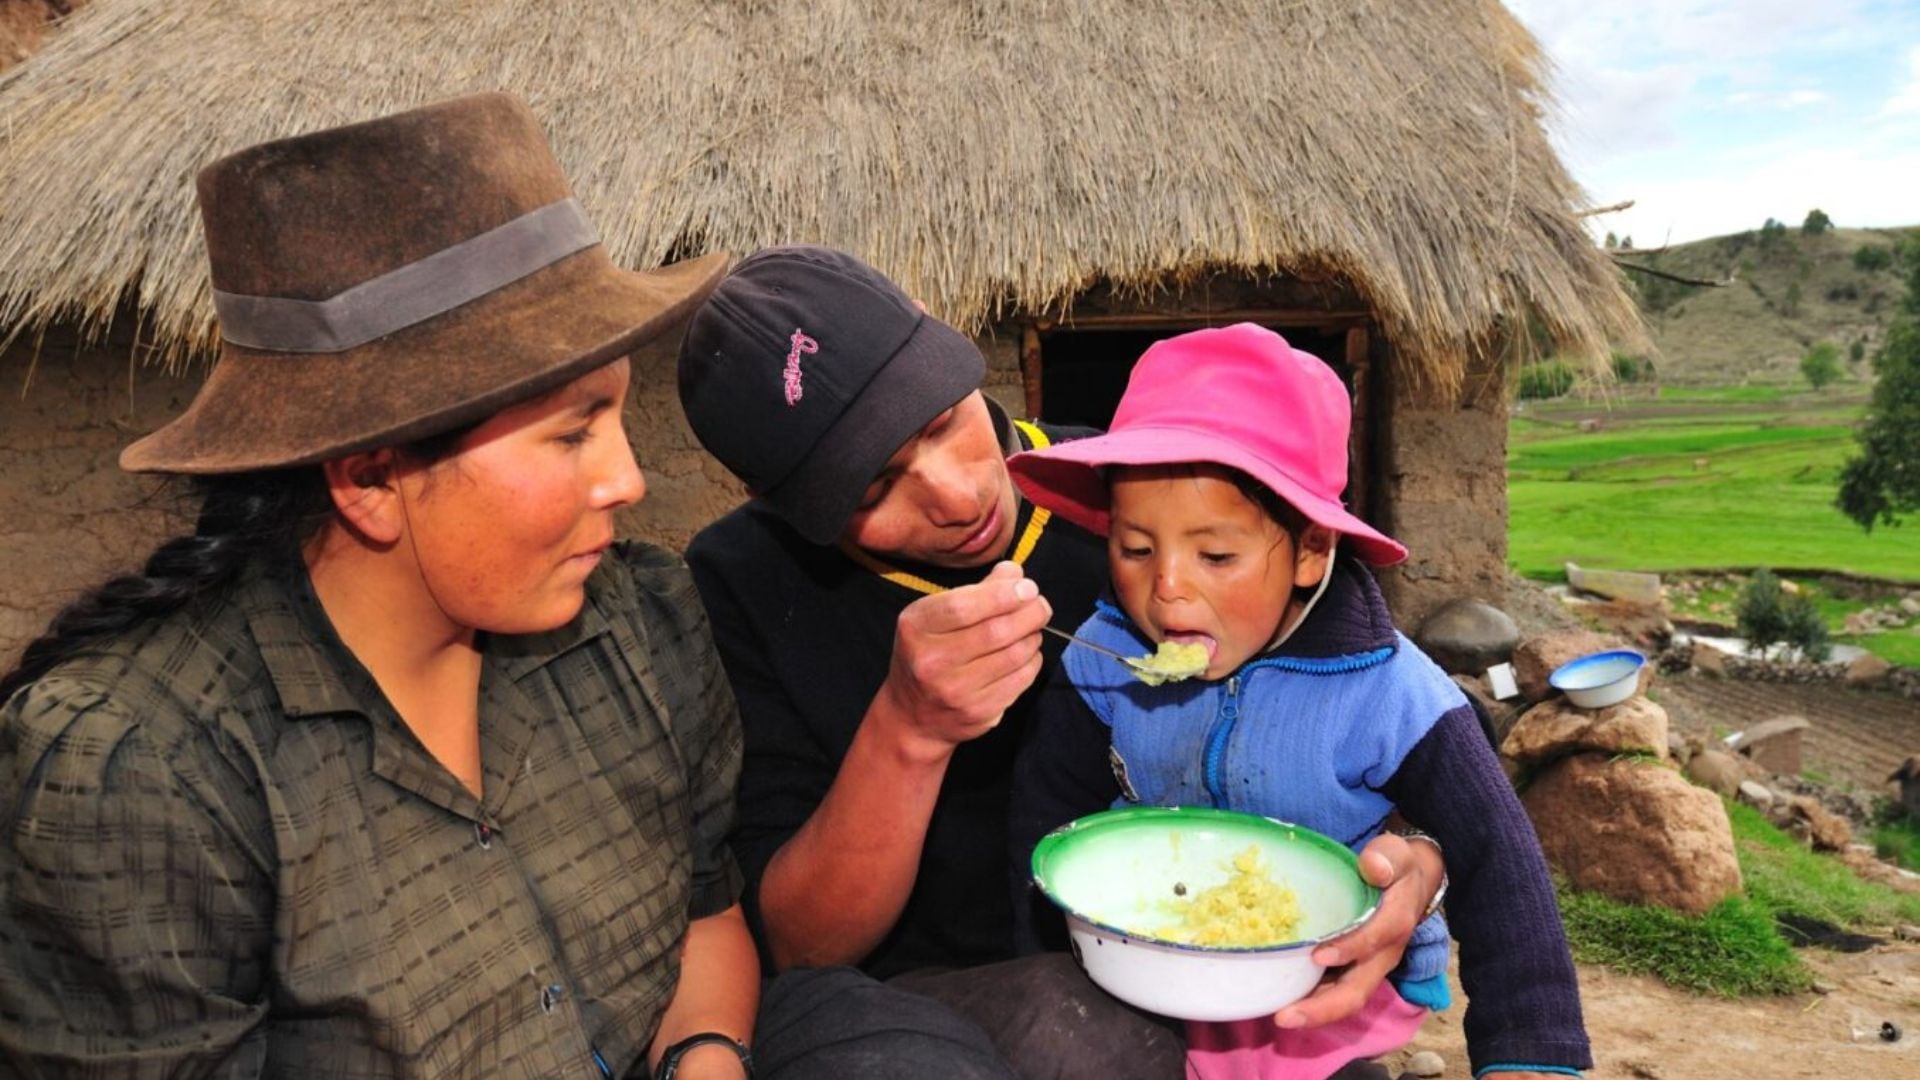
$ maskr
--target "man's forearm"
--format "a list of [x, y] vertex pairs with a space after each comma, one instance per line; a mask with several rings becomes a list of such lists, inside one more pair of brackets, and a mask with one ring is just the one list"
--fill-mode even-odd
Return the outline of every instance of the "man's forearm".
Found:
[[[758, 959], [740, 906], [736, 904], [725, 911], [690, 922], [685, 940], [679, 981], [648, 1054], [648, 1073], [656, 1070], [666, 1049], [685, 1038], [698, 1033], [717, 1032], [743, 1044], [750, 1043], [759, 995], [759, 970]], [[702, 1054], [731, 1054], [723, 1045], [711, 1051], [702, 1048]]]
[[928, 826], [951, 752], [910, 736], [894, 702], [883, 693], [869, 708], [828, 793], [805, 824], [773, 855], [761, 880], [758, 901], [769, 949], [777, 968], [859, 963], [892, 928], [913, 888]]

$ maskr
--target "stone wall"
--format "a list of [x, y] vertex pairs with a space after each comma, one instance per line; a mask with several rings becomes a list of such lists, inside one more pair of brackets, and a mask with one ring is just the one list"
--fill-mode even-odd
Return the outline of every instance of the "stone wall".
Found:
[[1373, 367], [1386, 375], [1377, 391], [1380, 420], [1373, 505], [1376, 523], [1408, 547], [1410, 559], [1380, 576], [1398, 622], [1410, 630], [1435, 608], [1453, 598], [1469, 596], [1500, 606], [1506, 602], [1507, 508], [1505, 461], [1507, 418], [1502, 370], [1496, 358], [1476, 356], [1458, 393], [1445, 395], [1415, 387], [1391, 358], [1378, 355], [1378, 345]]
[[[131, 362], [131, 342], [124, 332], [101, 344], [81, 347], [70, 327], [55, 327], [39, 345], [33, 378], [27, 379], [37, 346], [23, 341], [0, 355], [0, 667], [6, 667], [67, 599], [115, 574], [133, 570], [160, 541], [191, 528], [191, 510], [178, 485], [157, 478], [130, 476], [117, 469], [117, 454], [126, 444], [177, 415], [198, 387], [200, 375], [175, 376]], [[697, 445], [681, 414], [675, 389], [672, 350], [654, 349], [637, 356], [625, 422], [648, 483], [647, 499], [618, 518], [620, 534], [682, 549], [695, 531], [741, 501], [740, 486]]]
[[56, 327], [40, 342], [20, 342], [0, 356], [0, 667], [10, 666], [19, 648], [42, 630], [51, 614], [80, 591], [137, 565], [159, 540], [173, 534], [185, 518], [176, 486], [155, 478], [131, 476], [117, 469], [117, 453], [133, 438], [177, 414], [190, 399], [199, 379], [167, 376], [156, 368], [135, 366], [129, 339], [122, 334], [95, 348], [78, 348], [71, 329]]
[[[173, 484], [121, 474], [115, 463], [121, 447], [176, 415], [192, 396], [200, 376], [169, 376], [155, 367], [135, 365], [125, 330], [104, 343], [80, 348], [71, 329], [57, 326], [40, 342], [19, 342], [0, 357], [0, 665], [7, 664], [64, 601], [107, 576], [135, 568], [157, 542], [186, 528], [189, 521]], [[1416, 393], [1397, 378], [1375, 376], [1374, 408], [1379, 430], [1370, 502], [1376, 519], [1413, 550], [1408, 564], [1383, 576], [1397, 615], [1408, 628], [1446, 599], [1468, 594], [1498, 604], [1506, 598], [1505, 412], [1498, 369], [1483, 364], [1457, 398], [1437, 402]], [[677, 406], [672, 350], [654, 349], [637, 356], [626, 424], [648, 483], [647, 499], [619, 517], [620, 534], [682, 549], [697, 529], [739, 503], [745, 493], [695, 442]], [[1025, 414], [1017, 324], [1003, 324], [978, 339], [987, 359], [986, 392], [1015, 415]], [[1170, 312], [1191, 307], [1191, 293], [1154, 304]], [[1391, 360], [1377, 344], [1372, 369], [1392, 373]], [[37, 350], [38, 361], [31, 383], [26, 376]]]

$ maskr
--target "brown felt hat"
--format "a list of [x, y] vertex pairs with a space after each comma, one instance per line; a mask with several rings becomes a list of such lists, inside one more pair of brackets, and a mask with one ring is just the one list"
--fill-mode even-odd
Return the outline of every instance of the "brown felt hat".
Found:
[[629, 272], [613, 265], [584, 218], [532, 111], [508, 94], [478, 94], [363, 123], [251, 147], [215, 162], [198, 174], [198, 191], [223, 342], [219, 360], [185, 413], [124, 450], [120, 464], [130, 471], [217, 474], [311, 464], [358, 451], [403, 443], [479, 422], [508, 406], [537, 397], [679, 328], [720, 277], [727, 259], [717, 253], [648, 272]]

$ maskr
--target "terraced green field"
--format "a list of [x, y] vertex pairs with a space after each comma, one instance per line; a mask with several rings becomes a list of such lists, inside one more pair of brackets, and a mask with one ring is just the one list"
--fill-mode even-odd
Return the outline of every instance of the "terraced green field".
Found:
[[[1545, 579], [1561, 579], [1566, 560], [1593, 567], [1657, 571], [1765, 567], [1794, 570], [1832, 570], [1920, 583], [1920, 523], [1865, 533], [1832, 507], [1838, 471], [1854, 450], [1851, 424], [1860, 411], [1858, 402], [1768, 388], [1734, 388], [1721, 398], [1700, 390], [1646, 406], [1536, 405], [1511, 425], [1508, 459], [1511, 561], [1522, 573]], [[1603, 430], [1583, 434], [1578, 421], [1598, 418]], [[1777, 395], [1770, 400], [1752, 401], [1754, 389]]]

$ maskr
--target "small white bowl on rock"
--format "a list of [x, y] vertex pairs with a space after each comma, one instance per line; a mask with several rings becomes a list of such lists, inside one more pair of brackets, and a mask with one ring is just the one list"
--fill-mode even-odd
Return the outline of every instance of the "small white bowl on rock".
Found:
[[1594, 653], [1574, 659], [1556, 669], [1549, 677], [1549, 684], [1563, 693], [1574, 706], [1591, 709], [1603, 708], [1625, 701], [1636, 693], [1641, 672], [1647, 661], [1645, 656], [1635, 651], [1622, 649]]
[[[1204, 808], [1133, 807], [1092, 814], [1048, 834], [1035, 849], [1031, 865], [1036, 885], [1065, 912], [1074, 954], [1093, 982], [1125, 1002], [1160, 1015], [1187, 1020], [1228, 1021], [1267, 1016], [1307, 995], [1325, 970], [1310, 957], [1317, 944], [1356, 928], [1375, 912], [1380, 892], [1360, 877], [1355, 855], [1340, 843], [1311, 830], [1256, 815]], [[1303, 915], [1298, 940], [1254, 947], [1199, 946], [1158, 939], [1142, 929], [1166, 923], [1166, 901], [1225, 882], [1232, 861], [1250, 846], [1258, 847], [1272, 880], [1293, 889]]]

